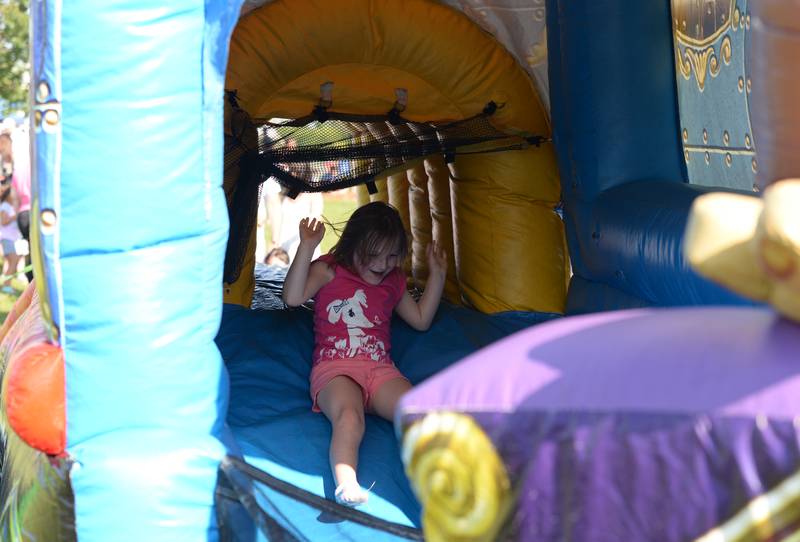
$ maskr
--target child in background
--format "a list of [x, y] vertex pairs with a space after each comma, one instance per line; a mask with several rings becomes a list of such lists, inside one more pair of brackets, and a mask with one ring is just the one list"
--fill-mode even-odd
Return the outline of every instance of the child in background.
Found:
[[7, 277], [0, 289], [3, 293], [7, 293], [11, 294], [15, 292], [11, 286], [11, 279], [16, 276], [20, 257], [16, 249], [18, 242], [22, 239], [22, 235], [17, 223], [16, 216], [16, 212], [10, 200], [12, 191], [9, 178], [9, 182], [4, 182], [0, 187], [0, 243], [2, 243], [2, 247], [4, 259], [3, 264], [3, 275]]
[[301, 219], [299, 230], [300, 242], [284, 283], [283, 299], [288, 306], [298, 306], [313, 296], [315, 343], [310, 383], [312, 410], [323, 412], [333, 425], [329, 456], [336, 485], [335, 498], [340, 504], [355, 506], [366, 503], [368, 495], [356, 479], [358, 452], [364, 432], [366, 411], [392, 421], [398, 401], [412, 386], [398, 370], [390, 358], [390, 324], [393, 310], [414, 329], [423, 331], [428, 329], [438, 307], [445, 281], [447, 261], [444, 251], [434, 241], [427, 250], [430, 273], [424, 295], [416, 302], [405, 288], [406, 280], [400, 267], [407, 253], [407, 237], [398, 211], [386, 203], [374, 202], [358, 208], [348, 221], [338, 242], [329, 253], [312, 262], [312, 255], [324, 236], [324, 225], [315, 219]]
[[290, 262], [288, 253], [280, 247], [274, 247], [267, 253], [264, 259], [264, 264], [271, 266], [284, 267], [288, 267]]

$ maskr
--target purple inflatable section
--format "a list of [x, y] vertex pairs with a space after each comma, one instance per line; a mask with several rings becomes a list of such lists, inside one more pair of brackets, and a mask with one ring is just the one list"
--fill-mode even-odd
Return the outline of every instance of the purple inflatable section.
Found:
[[398, 421], [403, 427], [428, 411], [445, 410], [471, 414], [491, 439], [505, 463], [520, 497], [512, 522], [517, 539], [606, 541], [635, 540], [682, 541], [692, 539], [732, 517], [751, 499], [767, 491], [800, 468], [800, 326], [780, 319], [768, 310], [751, 308], [691, 308], [666, 310], [634, 310], [563, 319], [524, 330], [481, 351], [419, 385], [402, 400]]

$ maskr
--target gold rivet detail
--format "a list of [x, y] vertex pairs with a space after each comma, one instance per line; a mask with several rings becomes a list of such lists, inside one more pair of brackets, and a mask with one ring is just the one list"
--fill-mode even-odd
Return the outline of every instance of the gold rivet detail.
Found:
[[710, 162], [710, 156], [709, 152], [705, 152], [704, 155], [705, 160], [706, 164], [709, 164]]
[[708, 133], [706, 129], [703, 129], [703, 141], [704, 143], [708, 143]]
[[749, 14], [748, 14], [745, 19], [745, 25], [748, 30], [750, 29], [750, 24], [751, 18]]
[[732, 165], [732, 156], [730, 153], [726, 153], [725, 160], [726, 165], [729, 167]]
[[684, 153], [685, 162], [688, 163], [689, 163], [690, 158], [689, 155], [689, 151], [687, 150], [685, 150]]
[[54, 228], [57, 222], [57, 218], [55, 213], [51, 208], [42, 210], [40, 215], [41, 231], [44, 234], [50, 234]]
[[688, 130], [685, 128], [684, 128], [682, 133], [684, 142], [688, 142]]
[[755, 158], [753, 158], [751, 164], [751, 168], [754, 173], [757, 172], [757, 162]]
[[42, 119], [42, 115], [41, 111], [37, 110], [34, 113], [34, 125], [37, 129], [41, 127]]
[[57, 111], [53, 109], [48, 109], [44, 114], [44, 121], [47, 125], [52, 127], [58, 124], [59, 120], [59, 115]]
[[751, 91], [752, 83], [750, 78], [748, 78], [747, 81], [746, 85], [747, 93], [749, 94]]
[[751, 145], [751, 139], [749, 134], [745, 134], [745, 145], [747, 149], [750, 149]]
[[728, 145], [730, 141], [730, 137], [728, 131], [724, 131], [723, 134], [723, 141], [726, 146]]
[[50, 90], [49, 86], [47, 82], [41, 81], [37, 87], [36, 97], [39, 102], [44, 102], [49, 98], [50, 94]]
[[739, 77], [738, 80], [738, 88], [739, 92], [742, 92], [744, 88], [744, 81], [743, 77]]

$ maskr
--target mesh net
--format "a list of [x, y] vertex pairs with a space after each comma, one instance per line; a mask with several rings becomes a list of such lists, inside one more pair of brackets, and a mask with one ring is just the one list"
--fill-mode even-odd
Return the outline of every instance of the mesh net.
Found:
[[224, 281], [231, 283], [239, 277], [249, 239], [249, 233], [255, 222], [261, 183], [272, 176], [280, 183], [288, 197], [296, 197], [299, 193], [329, 191], [365, 184], [373, 193], [375, 177], [388, 170], [395, 170], [413, 160], [433, 155], [444, 155], [447, 162], [453, 162], [457, 155], [518, 150], [541, 144], [546, 139], [541, 136], [511, 134], [495, 129], [490, 120], [499, 106], [491, 102], [476, 116], [453, 122], [416, 122], [405, 119], [395, 109], [384, 115], [365, 116], [330, 112], [318, 106], [310, 116], [288, 120], [266, 119], [249, 119], [236, 103], [234, 95], [228, 94], [235, 122], [246, 122], [257, 131], [257, 145], [253, 147], [244, 144], [243, 128], [234, 126], [226, 138], [226, 169], [238, 164], [239, 172], [236, 184], [227, 195], [231, 226], [225, 265]]

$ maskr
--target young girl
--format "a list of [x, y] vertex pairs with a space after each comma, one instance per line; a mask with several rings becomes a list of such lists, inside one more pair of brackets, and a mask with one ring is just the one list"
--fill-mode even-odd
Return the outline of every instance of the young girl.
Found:
[[10, 184], [4, 183], [0, 188], [0, 242], [2, 246], [4, 262], [2, 272], [4, 276], [8, 277], [0, 289], [3, 293], [13, 293], [14, 291], [10, 285], [12, 277], [16, 275], [20, 257], [16, 249], [16, 243], [23, 237], [17, 223], [15, 209], [11, 202], [11, 195], [12, 193]]
[[356, 506], [367, 501], [367, 492], [359, 485], [356, 475], [359, 448], [364, 431], [364, 412], [371, 413], [392, 421], [399, 398], [412, 387], [409, 382], [397, 369], [390, 358], [390, 323], [393, 310], [414, 329], [427, 330], [438, 307], [445, 280], [447, 257], [434, 241], [428, 248], [427, 254], [430, 272], [425, 291], [419, 301], [415, 301], [405, 288], [405, 277], [398, 266], [403, 262], [407, 251], [407, 239], [399, 213], [387, 203], [374, 202], [358, 208], [348, 221], [339, 241], [330, 252], [311, 263], [313, 252], [324, 236], [324, 225], [315, 219], [304, 218], [299, 225], [300, 243], [285, 280], [282, 298], [288, 306], [298, 306], [313, 296], [315, 301], [314, 312], [315, 343], [310, 388], [314, 412], [322, 411], [333, 425], [329, 456], [336, 484], [335, 499], [341, 504]]

